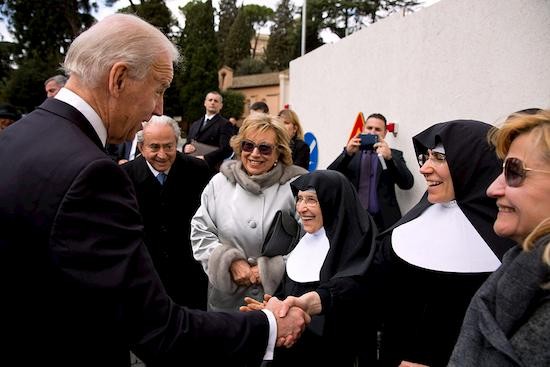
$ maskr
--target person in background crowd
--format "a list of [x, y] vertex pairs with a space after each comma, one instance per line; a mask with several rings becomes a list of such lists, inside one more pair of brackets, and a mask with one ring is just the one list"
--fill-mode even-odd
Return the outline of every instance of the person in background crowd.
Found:
[[259, 101], [254, 103], [250, 106], [250, 112], [251, 114], [256, 113], [263, 113], [267, 114], [269, 113], [269, 109], [268, 105], [264, 102], [263, 101]]
[[465, 311], [472, 296], [487, 277], [500, 265], [503, 254], [513, 245], [511, 241], [498, 237], [491, 228], [498, 211], [495, 200], [487, 197], [485, 191], [488, 186], [501, 171], [501, 163], [488, 143], [486, 137], [491, 125], [475, 120], [455, 120], [436, 124], [413, 137], [413, 142], [422, 174], [426, 180], [427, 190], [417, 205], [404, 215], [402, 219], [377, 237], [378, 249], [374, 262], [365, 278], [377, 292], [370, 294], [370, 298], [379, 305], [379, 310], [373, 317], [381, 320], [381, 342], [380, 357], [382, 366], [420, 366], [441, 367], [447, 364], [458, 335]]
[[209, 278], [208, 309], [220, 311], [239, 310], [245, 296], [262, 301], [264, 293], [273, 294], [282, 279], [284, 272], [284, 261], [282, 256], [262, 256], [262, 247], [266, 234], [277, 211], [283, 209], [294, 215], [295, 205], [290, 186], [291, 180], [308, 172], [302, 168], [292, 164], [288, 135], [283, 125], [277, 117], [265, 114], [255, 114], [246, 118], [238, 134], [232, 138], [231, 145], [235, 152], [236, 159], [223, 162], [219, 173], [214, 176], [202, 193], [201, 204], [191, 222], [191, 240], [194, 256], [202, 265]]
[[166, 293], [143, 241], [144, 231], [133, 185], [128, 176], [104, 151], [105, 142], [120, 143], [131, 138], [146, 120], [163, 113], [163, 97], [173, 78], [173, 64], [179, 60], [179, 52], [166, 36], [155, 27], [135, 16], [127, 14], [115, 14], [106, 17], [76, 37], [67, 51], [63, 67], [70, 78], [55, 97], [46, 99], [39, 107], [0, 134], [0, 223], [0, 287], [3, 296], [0, 305], [0, 326], [7, 337], [2, 342], [2, 358], [27, 366], [46, 364], [58, 366], [129, 366], [131, 349], [144, 363], [170, 366], [187, 364], [199, 357], [202, 365], [257, 365], [264, 359], [270, 359], [275, 344], [290, 346], [296, 341], [310, 317], [297, 307], [288, 318], [278, 316], [282, 301], [271, 300], [265, 312], [241, 313], [215, 313], [189, 309], [175, 304]]
[[18, 112], [16, 108], [10, 104], [6, 103], [0, 103], [0, 133], [4, 129], [12, 124], [21, 118], [21, 116]]
[[[222, 162], [232, 154], [229, 142], [235, 131], [233, 125], [225, 118], [219, 114], [223, 106], [223, 99], [220, 93], [212, 91], [206, 95], [204, 103], [205, 111], [205, 115], [191, 125], [186, 143], [183, 147], [184, 154], [193, 154], [207, 162], [213, 172], [217, 172]], [[197, 146], [193, 141], [213, 147], [209, 153], [197, 155]]]
[[[347, 178], [337, 171], [325, 170], [318, 170], [297, 178], [290, 184], [296, 197], [296, 210], [300, 217], [305, 234], [287, 257], [285, 277], [275, 295], [280, 299], [290, 297], [287, 302], [294, 298], [302, 308], [312, 314], [312, 321], [296, 345], [289, 349], [276, 349], [272, 366], [354, 366], [360, 335], [364, 331], [357, 327], [358, 316], [365, 311], [364, 304], [355, 302], [352, 296], [358, 289], [356, 278], [365, 275], [375, 252], [375, 242], [376, 228], [372, 219], [362, 206], [358, 199], [356, 191]], [[264, 308], [263, 303], [247, 298], [247, 305], [240, 309], [244, 311]]]
[[513, 239], [518, 244], [507, 252], [500, 267], [491, 275], [474, 296], [468, 308], [461, 331], [450, 360], [449, 367], [483, 366], [494, 366], [505, 367], [514, 366], [537, 367], [550, 366], [550, 189], [550, 110], [513, 113], [499, 129], [493, 129], [489, 135], [499, 157], [504, 160], [502, 172], [487, 189], [487, 195], [496, 200], [498, 214], [493, 227], [497, 235]]
[[[193, 308], [206, 310], [207, 286], [207, 278], [200, 265], [193, 257], [189, 240], [191, 218], [200, 204], [201, 193], [211, 177], [209, 167], [203, 160], [182, 154], [176, 150], [180, 135], [180, 129], [176, 121], [167, 116], [155, 116], [143, 124], [143, 129], [137, 133], [138, 145], [142, 155], [122, 166], [133, 182], [144, 224], [144, 239], [156, 269], [168, 294], [176, 303]], [[188, 180], [191, 175], [194, 180]]]
[[288, 109], [284, 109], [279, 112], [279, 116], [283, 121], [291, 139], [290, 142], [290, 146], [292, 153], [293, 164], [308, 169], [309, 165], [310, 152], [309, 147], [304, 141], [304, 133], [297, 114], [292, 110]]
[[362, 147], [360, 134], [350, 140], [340, 155], [328, 168], [342, 172], [352, 183], [358, 191], [359, 197], [365, 208], [373, 217], [380, 232], [389, 227], [402, 217], [395, 193], [395, 185], [404, 190], [410, 189], [414, 183], [414, 179], [406, 164], [401, 151], [391, 148], [385, 138], [387, 131], [386, 126], [387, 122], [385, 117], [377, 112], [367, 118], [363, 131], [365, 133], [376, 135], [378, 140], [374, 145]]
[[44, 83], [45, 90], [48, 98], [54, 97], [59, 91], [66, 83], [67, 81], [67, 77], [63, 75], [59, 74], [58, 74], [47, 79]]

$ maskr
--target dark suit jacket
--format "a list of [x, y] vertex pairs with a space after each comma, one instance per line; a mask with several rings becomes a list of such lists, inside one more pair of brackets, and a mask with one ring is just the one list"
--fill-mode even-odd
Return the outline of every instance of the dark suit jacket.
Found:
[[306, 170], [309, 169], [310, 155], [310, 151], [309, 147], [302, 139], [291, 139], [291, 147], [293, 163], [295, 165], [305, 168]]
[[142, 361], [167, 365], [185, 364], [193, 354], [208, 364], [247, 360], [260, 363], [268, 340], [268, 321], [264, 313], [209, 313], [183, 308], [173, 303], [167, 295], [156, 272], [143, 240], [143, 228], [132, 183], [122, 169], [106, 155], [92, 126], [78, 110], [56, 99], [47, 99], [42, 105], [0, 134], [0, 287], [2, 294], [0, 305], [0, 324], [4, 338], [0, 348], [2, 358], [26, 366], [48, 363], [57, 366], [128, 366], [130, 348]]
[[150, 170], [143, 155], [121, 166], [129, 176], [135, 187], [140, 211], [142, 215], [144, 224], [145, 242], [158, 272], [168, 294], [176, 303], [193, 308], [206, 310], [208, 279], [200, 263], [195, 260], [193, 256], [190, 241], [190, 221], [200, 203], [201, 193], [211, 177], [209, 167], [203, 160], [177, 152], [175, 160], [171, 167], [165, 184], [161, 185]]
[[[414, 183], [414, 179], [412, 174], [407, 167], [401, 151], [392, 148], [392, 160], [386, 161], [387, 169], [384, 171], [380, 162], [378, 162], [377, 177], [376, 177], [378, 201], [380, 209], [379, 214], [383, 224], [377, 228], [381, 231], [390, 226], [401, 218], [401, 212], [396, 198], [395, 189], [395, 185], [404, 190], [410, 189]], [[350, 180], [356, 189], [358, 189], [359, 182], [362, 150], [350, 157], [344, 150], [336, 160], [328, 166], [328, 169], [340, 171]]]
[[204, 116], [192, 124], [187, 139], [187, 143], [191, 143], [192, 139], [202, 143], [219, 147], [219, 149], [211, 152], [203, 157], [213, 171], [217, 171], [223, 160], [229, 157], [233, 151], [229, 144], [230, 139], [235, 131], [233, 125], [226, 119], [217, 113], [202, 129], [201, 127], [204, 121]]

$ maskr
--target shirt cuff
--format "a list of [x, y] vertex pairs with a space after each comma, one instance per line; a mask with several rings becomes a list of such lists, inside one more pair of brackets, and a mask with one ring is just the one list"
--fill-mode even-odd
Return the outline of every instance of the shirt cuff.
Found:
[[265, 309], [260, 310], [266, 314], [269, 322], [269, 336], [266, 351], [264, 355], [263, 360], [273, 360], [274, 350], [276, 342], [277, 330], [277, 325], [275, 317], [272, 311]]

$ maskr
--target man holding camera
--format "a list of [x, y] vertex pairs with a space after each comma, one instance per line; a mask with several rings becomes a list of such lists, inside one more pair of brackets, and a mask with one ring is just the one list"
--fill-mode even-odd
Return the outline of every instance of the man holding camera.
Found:
[[362, 133], [351, 139], [336, 160], [328, 166], [328, 169], [336, 170], [344, 174], [356, 188], [361, 202], [374, 219], [379, 231], [383, 231], [402, 217], [395, 193], [395, 185], [404, 190], [410, 189], [414, 182], [413, 176], [407, 167], [401, 151], [390, 148], [385, 138], [387, 131], [387, 119], [381, 114], [373, 112], [367, 119]]

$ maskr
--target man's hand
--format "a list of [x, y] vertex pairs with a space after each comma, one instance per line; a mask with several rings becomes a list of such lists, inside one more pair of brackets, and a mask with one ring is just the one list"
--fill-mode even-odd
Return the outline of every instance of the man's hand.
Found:
[[283, 346], [290, 347], [296, 342], [305, 328], [311, 320], [310, 316], [301, 309], [297, 307], [290, 308], [283, 317], [279, 316], [279, 311], [282, 306], [283, 308], [283, 302], [279, 300], [275, 297], [271, 297], [265, 307], [273, 312], [276, 318], [277, 326], [277, 341], [276, 345], [279, 347]]
[[185, 154], [189, 154], [195, 152], [196, 150], [195, 146], [191, 144], [186, 144], [184, 147], [184, 152]]
[[354, 155], [355, 153], [359, 151], [361, 143], [360, 134], [356, 134], [358, 135], [351, 139], [350, 139], [347, 144], [345, 149], [347, 154], [350, 156]]
[[382, 157], [386, 160], [391, 160], [392, 156], [392, 153], [388, 143], [383, 139], [384, 138], [379, 137], [379, 141], [374, 146], [378, 155], [382, 155]]

